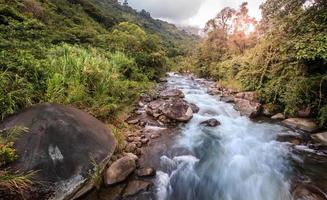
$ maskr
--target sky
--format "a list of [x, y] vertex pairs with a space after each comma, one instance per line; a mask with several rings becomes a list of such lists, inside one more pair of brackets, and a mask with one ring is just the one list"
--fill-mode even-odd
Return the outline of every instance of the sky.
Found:
[[[198, 27], [203, 28], [208, 20], [212, 18], [222, 9], [227, 6], [234, 8], [238, 8], [244, 0], [128, 0], [129, 5], [134, 8], [138, 10], [144, 9], [149, 12], [150, 12], [152, 17], [157, 18], [173, 23], [180, 25], [189, 25]], [[261, 13], [259, 8], [260, 4], [264, 2], [264, 0], [248, 0], [249, 14], [259, 20], [261, 19]]]

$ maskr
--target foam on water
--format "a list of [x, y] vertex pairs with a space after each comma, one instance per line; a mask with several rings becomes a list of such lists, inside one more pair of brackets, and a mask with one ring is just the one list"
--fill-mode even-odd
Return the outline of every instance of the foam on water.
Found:
[[[280, 133], [287, 130], [283, 127], [266, 123], [257, 123], [253, 122], [246, 117], [242, 117], [233, 107], [232, 105], [219, 101], [214, 97], [207, 94], [206, 88], [190, 78], [176, 75], [171, 75], [168, 83], [170, 87], [182, 89], [185, 94], [185, 98], [188, 102], [196, 104], [200, 109], [199, 113], [195, 114], [192, 120], [186, 124], [176, 142], [175, 147], [187, 149], [193, 155], [186, 155], [170, 158], [165, 156], [161, 158], [161, 165], [168, 169], [164, 172], [159, 172], [157, 176], [157, 196], [159, 200], [268, 200], [290, 200], [290, 186], [288, 174], [292, 171], [288, 163], [288, 156], [290, 156], [290, 151], [287, 145], [275, 141], [274, 138]], [[214, 118], [221, 122], [220, 126], [213, 128], [208, 128], [198, 125], [202, 122]]]

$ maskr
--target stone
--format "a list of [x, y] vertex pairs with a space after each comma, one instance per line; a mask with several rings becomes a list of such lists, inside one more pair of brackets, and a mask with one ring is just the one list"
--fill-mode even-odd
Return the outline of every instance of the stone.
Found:
[[277, 114], [272, 116], [271, 119], [280, 120], [284, 120], [285, 119], [285, 115], [281, 113], [279, 113]]
[[106, 185], [110, 185], [124, 181], [136, 168], [136, 163], [134, 158], [130, 156], [125, 156], [121, 158], [113, 163], [107, 170], [105, 174], [104, 180]]
[[323, 133], [319, 133], [311, 135], [311, 136], [315, 142], [320, 143], [326, 145], [327, 145], [327, 132], [321, 132]]
[[235, 96], [236, 98], [243, 99], [253, 102], [257, 102], [257, 97], [256, 92], [239, 92], [241, 93], [237, 93]]
[[134, 142], [137, 148], [141, 148], [142, 147], [142, 143], [140, 142]]
[[19, 159], [9, 166], [13, 170], [18, 170], [22, 173], [32, 171], [38, 172], [33, 177], [33, 181], [37, 182], [54, 183], [52, 187], [51, 191], [56, 191], [51, 198], [56, 199], [72, 199], [92, 189], [93, 183], [87, 181], [88, 173], [93, 168], [90, 164], [94, 158], [102, 169], [109, 161], [117, 145], [116, 141], [107, 126], [90, 115], [82, 111], [72, 107], [46, 103], [33, 106], [26, 110], [10, 117], [3, 121], [0, 126], [0, 130], [9, 129], [16, 126], [25, 127], [28, 131], [20, 135], [15, 141], [15, 146]]
[[232, 96], [222, 96], [221, 95], [220, 100], [226, 103], [234, 103], [235, 102], [235, 98]]
[[156, 139], [160, 137], [162, 135], [159, 133], [152, 133], [150, 137], [152, 139]]
[[204, 121], [199, 124], [209, 127], [215, 127], [221, 125], [221, 124], [218, 120], [214, 119], [211, 119]]
[[123, 196], [124, 198], [132, 196], [144, 191], [148, 191], [150, 187], [153, 184], [150, 182], [139, 180], [134, 180], [129, 182], [123, 193]]
[[140, 177], [142, 177], [155, 176], [156, 172], [155, 169], [154, 169], [150, 167], [145, 167], [147, 168], [142, 168], [137, 170], [137, 175]]
[[177, 89], [168, 89], [166, 90], [162, 92], [161, 92], [159, 96], [164, 99], [175, 98], [184, 98], [185, 96], [183, 92], [181, 90]]
[[138, 160], [138, 156], [134, 155], [136, 154], [130, 153], [125, 153], [122, 155], [127, 156], [135, 160], [135, 161]]
[[145, 139], [141, 139], [142, 144], [146, 144], [150, 141], [149, 140], [148, 138], [143, 138]]
[[191, 108], [193, 112], [193, 113], [197, 113], [201, 110], [200, 109], [196, 104], [192, 103], [190, 103]]
[[235, 98], [235, 106], [234, 106], [236, 110], [238, 110], [241, 114], [249, 117], [252, 118], [258, 117], [261, 113], [261, 108], [262, 108], [260, 103], [251, 102], [250, 100], [239, 98]]
[[316, 131], [320, 128], [319, 127], [315, 122], [314, 120], [305, 118], [291, 118], [284, 120], [282, 123], [292, 128], [300, 129], [311, 133]]
[[313, 185], [304, 185], [304, 184], [296, 187], [292, 193], [292, 200], [325, 200], [327, 199], [327, 195], [320, 189], [317, 187]]
[[139, 121], [139, 119], [134, 119], [132, 120], [128, 120], [127, 123], [130, 124], [137, 124]]
[[163, 105], [163, 109], [162, 111], [164, 115], [171, 119], [181, 122], [186, 122], [193, 118], [193, 112], [190, 105], [186, 102], [181, 99], [177, 99], [175, 98], [168, 101]]
[[130, 143], [126, 145], [125, 150], [125, 151], [130, 152], [131, 152], [131, 153], [135, 151], [137, 147], [135, 143]]

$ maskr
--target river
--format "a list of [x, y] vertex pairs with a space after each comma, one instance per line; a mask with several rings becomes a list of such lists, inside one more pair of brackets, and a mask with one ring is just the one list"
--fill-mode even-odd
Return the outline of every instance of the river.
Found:
[[[184, 93], [186, 101], [196, 104], [200, 109], [199, 113], [193, 115], [193, 119], [181, 128], [181, 132], [175, 139], [171, 149], [185, 149], [182, 154], [175, 156], [163, 155], [160, 159], [160, 169], [157, 173], [156, 181], [156, 197], [160, 200], [288, 200], [292, 199], [291, 193], [292, 181], [297, 177], [298, 169], [294, 169], [294, 161], [304, 164], [303, 159], [294, 152], [294, 147], [289, 143], [283, 143], [276, 141], [277, 136], [282, 133], [292, 132], [287, 128], [276, 123], [260, 122], [255, 122], [244, 116], [234, 109], [232, 105], [222, 102], [218, 98], [207, 93], [207, 82], [201, 79], [195, 80], [189, 77], [171, 74], [168, 79], [168, 87], [181, 89]], [[199, 124], [204, 121], [212, 118], [217, 119], [222, 125], [215, 127], [206, 127]], [[305, 174], [305, 169], [300, 172]], [[322, 174], [327, 175], [325, 170]], [[325, 161], [323, 167], [327, 166]], [[305, 151], [305, 148], [300, 149]]]

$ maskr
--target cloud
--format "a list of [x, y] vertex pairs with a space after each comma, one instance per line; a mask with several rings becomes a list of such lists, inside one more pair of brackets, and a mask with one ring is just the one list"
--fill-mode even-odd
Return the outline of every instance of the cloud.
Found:
[[204, 2], [203, 0], [129, 0], [129, 4], [133, 7], [139, 9], [144, 9], [151, 13], [153, 17], [158, 18], [169, 19], [177, 22], [189, 19], [197, 14], [201, 6]]
[[[150, 12], [153, 17], [161, 19], [178, 24], [185, 25], [191, 25], [201, 27], [203, 27], [207, 21], [215, 16], [222, 9], [227, 6], [237, 9], [245, 0], [128, 0], [130, 6], [139, 10], [144, 9], [149, 12]], [[261, 14], [259, 7], [265, 0], [248, 0], [249, 4], [249, 12], [250, 16], [255, 17], [260, 20]]]

